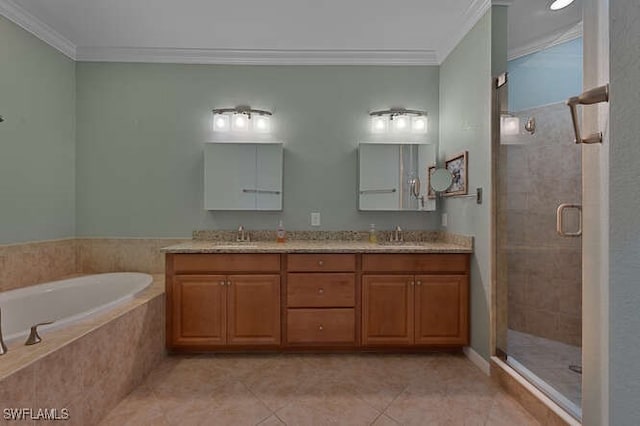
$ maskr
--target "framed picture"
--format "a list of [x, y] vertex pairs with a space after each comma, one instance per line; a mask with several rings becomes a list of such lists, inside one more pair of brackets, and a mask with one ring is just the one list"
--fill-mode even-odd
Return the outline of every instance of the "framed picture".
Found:
[[453, 175], [453, 181], [451, 185], [443, 195], [447, 196], [464, 195], [468, 194], [468, 151], [465, 151], [453, 157], [452, 157], [445, 162], [445, 168]]
[[427, 190], [428, 188], [427, 194], [427, 198], [430, 199], [435, 199], [436, 197], [436, 193], [432, 187], [431, 184], [431, 178], [433, 173], [436, 169], [436, 165], [434, 165], [427, 168]]

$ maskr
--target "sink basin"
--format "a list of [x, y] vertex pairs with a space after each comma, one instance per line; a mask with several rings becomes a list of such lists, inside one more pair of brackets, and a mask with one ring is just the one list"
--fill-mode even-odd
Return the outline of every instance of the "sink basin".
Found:
[[254, 244], [250, 244], [239, 243], [235, 244], [226, 244], [214, 245], [214, 248], [221, 249], [253, 249], [258, 248], [258, 246]]
[[405, 249], [424, 248], [426, 244], [419, 242], [379, 242], [378, 245], [380, 246], [392, 248], [394, 247], [399, 248]]
[[420, 242], [397, 242], [383, 241], [377, 243], [379, 244], [377, 245], [394, 247], [394, 246], [398, 247], [402, 247], [413, 246], [419, 247], [424, 245], [424, 243]]

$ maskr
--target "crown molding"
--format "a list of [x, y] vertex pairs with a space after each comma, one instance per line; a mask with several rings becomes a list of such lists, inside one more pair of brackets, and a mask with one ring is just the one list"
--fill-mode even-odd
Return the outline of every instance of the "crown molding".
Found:
[[533, 41], [517, 48], [509, 49], [508, 54], [508, 59], [509, 61], [528, 55], [532, 54], [557, 45], [580, 38], [583, 34], [583, 24], [580, 22], [569, 27]]
[[438, 65], [436, 52], [431, 50], [290, 50], [254, 49], [201, 49], [155, 48], [101, 47], [77, 47], [76, 60], [81, 61], [166, 63], [199, 64], [252, 65], [398, 65], [413, 66]]
[[449, 39], [439, 51], [438, 59], [441, 65], [449, 55], [473, 27], [484, 15], [488, 11], [492, 5], [492, 0], [473, 0], [463, 14], [464, 18], [463, 24], [458, 29], [455, 35]]
[[46, 43], [58, 50], [71, 59], [76, 59], [76, 47], [72, 42], [38, 19], [11, 0], [0, 0], [0, 14], [17, 25], [21, 27]]

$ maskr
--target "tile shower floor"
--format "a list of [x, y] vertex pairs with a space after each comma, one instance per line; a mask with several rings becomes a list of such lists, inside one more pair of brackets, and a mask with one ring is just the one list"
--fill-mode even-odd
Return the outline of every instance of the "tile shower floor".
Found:
[[349, 354], [341, 355], [283, 355], [225, 355], [169, 357], [135, 390], [106, 416], [101, 425], [330, 425], [432, 425], [534, 425], [538, 424], [524, 409], [463, 356], [448, 354], [392, 355]]
[[582, 353], [580, 347], [508, 329], [508, 354], [518, 362], [565, 397], [578, 408], [581, 404], [581, 375], [569, 369], [570, 364], [580, 366]]

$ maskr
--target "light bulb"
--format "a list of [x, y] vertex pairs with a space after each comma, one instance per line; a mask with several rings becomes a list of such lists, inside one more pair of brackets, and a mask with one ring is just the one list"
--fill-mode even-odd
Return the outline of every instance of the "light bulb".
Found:
[[229, 117], [228, 115], [220, 114], [214, 114], [213, 125], [213, 130], [216, 131], [228, 131], [229, 127]]
[[387, 129], [387, 125], [388, 125], [386, 117], [376, 116], [371, 118], [371, 132], [375, 134], [378, 134], [385, 133]]
[[408, 117], [404, 116], [395, 116], [392, 122], [393, 124], [393, 130], [397, 132], [405, 132], [410, 129], [409, 128], [409, 121]]
[[517, 117], [503, 115], [501, 118], [501, 134], [505, 136], [514, 136], [519, 134], [520, 128], [520, 119]]
[[248, 121], [247, 117], [243, 114], [234, 114], [232, 124], [233, 130], [242, 131], [246, 131], [248, 128]]
[[426, 117], [422, 116], [417, 116], [412, 118], [411, 128], [413, 133], [426, 133], [427, 131], [427, 121]]
[[562, 9], [568, 6], [574, 2], [574, 0], [555, 0], [550, 4], [549, 8], [553, 11], [561, 10]]
[[252, 119], [255, 122], [253, 123], [254, 127], [254, 131], [261, 133], [267, 133], [269, 132], [271, 128], [270, 123], [270, 117], [266, 116], [259, 115]]

